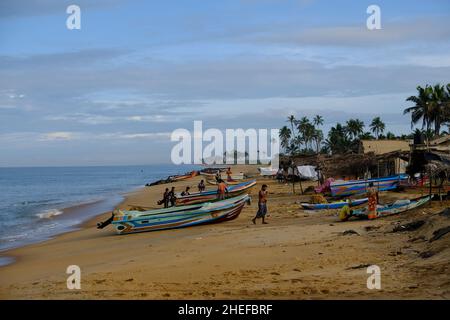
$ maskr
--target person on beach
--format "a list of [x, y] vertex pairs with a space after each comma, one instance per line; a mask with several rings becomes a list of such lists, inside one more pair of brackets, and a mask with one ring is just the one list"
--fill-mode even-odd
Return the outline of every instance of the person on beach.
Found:
[[378, 189], [374, 186], [373, 182], [369, 182], [369, 188], [367, 189], [368, 205], [368, 219], [373, 219], [377, 218], [378, 214], [377, 215], [378, 195]]
[[190, 195], [190, 191], [189, 193], [190, 188], [188, 185], [185, 190], [185, 191], [182, 192], [181, 195], [182, 196]]
[[228, 191], [226, 183], [222, 180], [220, 180], [218, 186], [217, 192], [217, 196], [219, 200], [223, 200], [227, 197], [225, 197], [225, 193], [228, 193]]
[[169, 190], [170, 189], [166, 188], [164, 194], [163, 193], [163, 198], [164, 208], [168, 208], [169, 206]]
[[199, 192], [201, 192], [205, 191], [206, 187], [204, 181], [205, 180], [201, 180], [199, 184], [198, 183], [198, 188]]
[[220, 171], [217, 171], [215, 177], [216, 182], [219, 183], [221, 179], [221, 176]]
[[227, 172], [226, 170], [227, 177], [227, 181], [231, 181], [233, 180], [231, 176], [232, 174], [231, 167], [228, 167]]
[[269, 224], [265, 221], [265, 217], [267, 213], [267, 195], [268, 193], [266, 184], [263, 184], [260, 191], [259, 190], [258, 199], [258, 210], [255, 217], [252, 220], [253, 224], [256, 224], [256, 219], [258, 218], [262, 218], [262, 224]]
[[171, 190], [168, 195], [168, 198], [170, 202], [171, 206], [175, 206], [176, 202], [175, 187], [172, 187]]

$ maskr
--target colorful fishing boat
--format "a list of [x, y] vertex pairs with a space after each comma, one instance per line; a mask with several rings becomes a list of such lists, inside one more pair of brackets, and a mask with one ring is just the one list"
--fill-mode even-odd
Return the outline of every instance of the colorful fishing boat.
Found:
[[[409, 199], [403, 200], [398, 200], [390, 204], [386, 205], [379, 205], [377, 209], [378, 217], [382, 217], [396, 214], [411, 210], [419, 207], [425, 204], [430, 201], [431, 198], [430, 195], [410, 200]], [[368, 217], [368, 208], [361, 208], [363, 209], [354, 210], [344, 219], [341, 218], [341, 220], [346, 220], [350, 217], [353, 216], [364, 219]]]
[[[224, 180], [225, 184], [230, 185], [236, 185], [242, 183], [242, 181], [238, 181], [232, 180], [233, 181]], [[207, 180], [207, 183], [212, 185], [216, 185], [218, 184], [216, 180]]]
[[[177, 196], [176, 205], [178, 206], [208, 202], [217, 201], [217, 190], [212, 190], [208, 191], [200, 192], [190, 194], [185, 196]], [[225, 195], [227, 198], [234, 197], [245, 193], [249, 193], [251, 188], [256, 185], [256, 180], [252, 180], [235, 185], [227, 187], [228, 191]]]
[[355, 180], [347, 181], [337, 180], [330, 183], [330, 190], [332, 196], [340, 197], [366, 193], [370, 183], [373, 183], [374, 187], [377, 187], [379, 191], [384, 191], [396, 189], [400, 182], [408, 179], [408, 175], [402, 174], [403, 175], [389, 176], [391, 177], [378, 178], [363, 180]]
[[340, 201], [328, 203], [321, 203], [317, 204], [307, 203], [301, 203], [301, 207], [304, 209], [309, 210], [313, 210], [334, 209], [338, 209], [343, 207], [346, 205], [350, 206], [348, 207], [353, 207], [361, 205], [367, 202], [369, 198], [364, 198], [360, 199], [356, 199], [354, 200], [348, 199]]
[[239, 196], [220, 201], [204, 203], [199, 205], [192, 205], [145, 211], [130, 211], [116, 210], [113, 214], [113, 218], [112, 223], [118, 234], [124, 234], [140, 232], [161, 230], [179, 228], [211, 223], [215, 223], [232, 220], [238, 217], [242, 210], [245, 204], [250, 198], [246, 193]]

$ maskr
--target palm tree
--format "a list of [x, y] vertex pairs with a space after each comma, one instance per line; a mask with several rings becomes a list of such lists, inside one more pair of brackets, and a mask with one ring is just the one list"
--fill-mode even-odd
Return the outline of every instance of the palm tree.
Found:
[[337, 125], [331, 128], [328, 134], [328, 137], [325, 142], [325, 148], [333, 154], [340, 154], [348, 152], [351, 146], [351, 142], [347, 135], [345, 128], [338, 122]]
[[354, 138], [359, 137], [364, 131], [364, 122], [358, 119], [351, 119], [346, 122], [346, 127], [349, 134]]
[[320, 153], [320, 149], [322, 142], [324, 138], [323, 131], [319, 129], [316, 129], [313, 134], [312, 138], [315, 144], [316, 149], [316, 153], [318, 154]]
[[373, 119], [370, 125], [371, 131], [377, 136], [377, 140], [379, 138], [380, 134], [382, 134], [383, 133], [385, 129], [385, 125], [382, 121], [380, 117], [377, 117]]
[[314, 126], [318, 126], [316, 127], [323, 125], [324, 121], [323, 117], [319, 115], [316, 115], [313, 120], [313, 122]]
[[295, 134], [294, 128], [294, 124], [296, 121], [295, 116], [293, 115], [289, 115], [291, 116], [288, 116], [287, 122], [289, 122], [291, 126], [291, 133], [293, 137]]
[[396, 138], [395, 134], [389, 131], [388, 133], [387, 131], [386, 138], [386, 139], [391, 140], [395, 140]]
[[311, 124], [308, 118], [304, 116], [299, 120], [296, 121], [297, 130], [299, 134], [300, 137], [299, 142], [303, 142], [305, 146], [306, 150], [307, 149], [309, 140], [309, 127]]
[[432, 115], [432, 119], [434, 122], [434, 135], [438, 136], [440, 133], [440, 129], [442, 124], [445, 120], [445, 106], [448, 101], [447, 93], [445, 87], [440, 85], [441, 84], [436, 84], [433, 88], [431, 96], [431, 100], [430, 102]]
[[284, 148], [284, 149], [286, 152], [289, 146], [289, 142], [291, 138], [291, 131], [287, 126], [284, 126], [280, 129], [279, 134], [281, 147]]
[[431, 86], [428, 85], [424, 88], [420, 86], [416, 88], [418, 92], [417, 96], [409, 96], [406, 100], [414, 103], [415, 105], [404, 110], [404, 114], [411, 113], [411, 128], [418, 122], [422, 119], [422, 130], [425, 126], [429, 130], [433, 121], [433, 117], [431, 107], [431, 98], [433, 90]]

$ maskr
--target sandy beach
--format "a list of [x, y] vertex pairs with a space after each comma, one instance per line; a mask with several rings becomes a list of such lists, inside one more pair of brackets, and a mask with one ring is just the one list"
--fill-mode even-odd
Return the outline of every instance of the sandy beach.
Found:
[[[7, 255], [16, 258], [15, 263], [0, 268], [0, 299], [446, 299], [450, 298], [450, 282], [448, 275], [450, 268], [450, 234], [431, 242], [435, 230], [450, 226], [450, 217], [438, 213], [450, 206], [450, 201], [436, 202], [406, 213], [371, 221], [360, 220], [339, 222], [334, 209], [317, 212], [301, 210], [298, 203], [310, 197], [297, 194], [292, 194], [292, 185], [279, 184], [275, 180], [258, 177], [257, 184], [252, 193], [252, 206], [246, 206], [238, 218], [230, 222], [179, 229], [117, 236], [111, 226], [101, 230], [96, 229], [96, 223], [108, 217], [111, 213], [105, 213], [85, 223], [79, 230], [61, 235], [52, 240], [8, 251]], [[156, 202], [168, 184], [141, 189], [128, 195], [120, 207], [140, 206], [157, 208]], [[250, 220], [256, 212], [257, 202], [255, 196], [263, 182], [269, 185], [269, 224], [263, 226], [259, 220], [254, 226]], [[69, 290], [66, 286], [66, 267], [77, 264], [81, 269], [81, 290]], [[366, 284], [368, 276], [365, 269], [370, 265], [378, 265], [381, 270], [381, 290], [368, 290]], [[395, 226], [418, 220], [424, 220], [424, 225], [414, 231], [392, 232]], [[398, 199], [412, 198], [421, 194], [386, 192], [381, 197], [382, 202]], [[188, 185], [195, 189], [201, 176], [172, 184], [180, 191]], [[233, 167], [234, 173], [243, 170], [250, 175], [257, 175], [256, 166]], [[315, 183], [303, 183], [304, 188]]]

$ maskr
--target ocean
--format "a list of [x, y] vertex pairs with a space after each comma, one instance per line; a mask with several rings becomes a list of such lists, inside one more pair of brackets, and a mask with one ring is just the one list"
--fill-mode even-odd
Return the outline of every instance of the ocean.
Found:
[[15, 168], [0, 168], [0, 252], [9, 249], [49, 239], [58, 234], [75, 229], [77, 225], [96, 215], [113, 209], [117, 204], [123, 200], [123, 195], [150, 182], [161, 179], [174, 174], [181, 174], [196, 169], [201, 169], [197, 166], [153, 165], [145, 166], [113, 166], [79, 167], [37, 167]]

